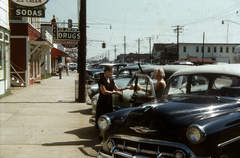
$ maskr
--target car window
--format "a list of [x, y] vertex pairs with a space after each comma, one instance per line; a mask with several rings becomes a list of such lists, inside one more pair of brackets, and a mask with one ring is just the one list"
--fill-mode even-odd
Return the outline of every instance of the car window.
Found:
[[140, 76], [138, 78], [138, 83], [142, 89], [143, 88], [147, 90], [145, 91], [140, 90], [138, 91], [139, 90], [135, 91], [140, 94], [143, 94], [148, 96], [152, 95], [152, 93], [150, 83], [149, 78]]
[[223, 87], [230, 87], [233, 83], [232, 77], [233, 78], [235, 77], [233, 77], [222, 75], [223, 76], [219, 76], [214, 82], [214, 89], [221, 89]]
[[206, 92], [208, 88], [209, 80], [209, 79], [203, 76], [199, 75], [195, 75], [191, 77], [193, 78], [192, 79], [191, 83], [192, 82], [190, 91], [191, 93], [200, 92]]
[[168, 93], [169, 95], [174, 94], [181, 94], [186, 93], [186, 88], [187, 84], [188, 76], [174, 76], [176, 77], [172, 77], [169, 82], [169, 86]]

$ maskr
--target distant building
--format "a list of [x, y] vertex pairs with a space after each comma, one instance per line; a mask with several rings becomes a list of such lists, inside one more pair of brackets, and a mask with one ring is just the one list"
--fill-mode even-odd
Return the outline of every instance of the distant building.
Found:
[[197, 64], [202, 64], [218, 62], [233, 63], [235, 62], [234, 57], [234, 52], [235, 48], [240, 44], [238, 43], [205, 43], [203, 48], [203, 43], [179, 43], [179, 58], [178, 60], [177, 49], [177, 45], [175, 44], [155, 43], [153, 47], [153, 49], [152, 53], [154, 57], [155, 62], [159, 62], [161, 64], [169, 64], [175, 61], [190, 61]]
[[128, 54], [121, 54], [117, 56], [117, 61], [120, 62], [136, 63], [139, 62], [143, 63], [144, 62], [149, 62], [149, 57], [151, 60], [151, 54], [148, 53], [144, 54], [130, 53]]

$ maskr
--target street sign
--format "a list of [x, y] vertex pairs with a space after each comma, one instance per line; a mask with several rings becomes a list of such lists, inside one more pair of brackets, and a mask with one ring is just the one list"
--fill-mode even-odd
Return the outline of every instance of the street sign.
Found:
[[70, 40], [77, 41], [75, 40], [79, 41], [80, 39], [80, 33], [78, 29], [76, 28], [62, 28], [55, 26], [53, 26], [53, 40]]
[[49, 1], [47, 0], [13, 0], [11, 1], [19, 5], [29, 7], [33, 7], [43, 5]]

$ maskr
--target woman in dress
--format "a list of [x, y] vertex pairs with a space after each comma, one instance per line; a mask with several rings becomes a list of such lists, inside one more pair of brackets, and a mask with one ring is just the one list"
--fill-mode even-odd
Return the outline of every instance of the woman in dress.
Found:
[[[105, 73], [104, 74], [100, 79], [98, 83], [99, 89], [100, 89], [100, 93], [97, 104], [96, 114], [96, 118], [95, 127], [98, 128], [98, 118], [102, 115], [106, 114], [107, 113], [113, 112], [112, 98], [112, 94], [122, 95], [120, 91], [127, 89], [131, 88], [130, 87], [120, 88], [119, 89], [112, 78], [111, 80], [111, 76], [113, 75], [114, 68], [111, 66], [106, 66], [104, 70]], [[101, 140], [103, 136], [103, 132], [101, 130], [101, 133], [99, 135], [99, 139]]]

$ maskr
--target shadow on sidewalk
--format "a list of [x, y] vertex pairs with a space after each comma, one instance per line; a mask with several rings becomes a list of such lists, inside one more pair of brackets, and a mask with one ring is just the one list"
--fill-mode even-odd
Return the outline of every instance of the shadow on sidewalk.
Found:
[[[80, 147], [79, 149], [84, 155], [89, 156], [96, 157], [97, 152], [101, 149], [101, 146], [99, 146], [101, 142], [101, 141], [98, 140], [98, 135], [100, 131], [95, 129], [95, 127], [94, 126], [90, 126], [92, 127], [88, 127], [74, 130], [63, 132], [66, 134], [73, 134], [79, 137], [80, 139], [79, 141], [74, 141], [60, 142], [46, 143], [41, 145], [44, 146], [81, 146], [83, 145], [85, 147]], [[81, 139], [84, 139], [84, 140], [81, 141]]]
[[91, 108], [87, 109], [74, 111], [70, 111], [67, 113], [79, 113], [83, 115], [92, 115], [91, 110], [93, 109]]

